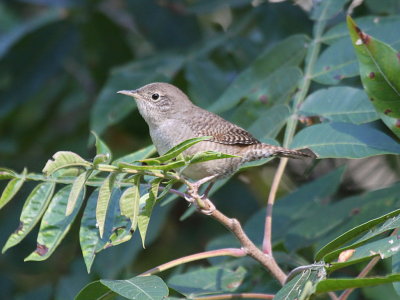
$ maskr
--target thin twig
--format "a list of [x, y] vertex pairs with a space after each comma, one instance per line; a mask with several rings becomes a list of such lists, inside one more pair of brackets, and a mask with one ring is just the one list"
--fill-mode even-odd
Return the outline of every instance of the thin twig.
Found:
[[232, 293], [228, 294], [225, 294], [209, 296], [197, 297], [196, 297], [192, 299], [199, 300], [217, 300], [241, 298], [244, 299], [244, 298], [253, 299], [273, 299], [275, 295], [271, 294], [253, 293]]
[[222, 249], [207, 251], [194, 254], [179, 258], [168, 262], [146, 271], [138, 276], [147, 276], [155, 274], [185, 263], [212, 257], [225, 256], [241, 257], [246, 256], [246, 252], [242, 249], [238, 248], [226, 248]]
[[[369, 262], [359, 274], [356, 278], [364, 278], [375, 266], [381, 259], [381, 257], [380, 256], [376, 256]], [[338, 299], [341, 300], [346, 300], [355, 289], [356, 288], [351, 288], [353, 289], [348, 289], [343, 292]], [[398, 234], [399, 228], [396, 228], [390, 235], [390, 236], [394, 236]]]
[[281, 158], [278, 168], [273, 179], [271, 189], [268, 197], [266, 218], [265, 220], [265, 224], [263, 244], [262, 248], [264, 253], [272, 255], [272, 217], [273, 207], [280, 182], [284, 172], [286, 165], [288, 161], [288, 158]]

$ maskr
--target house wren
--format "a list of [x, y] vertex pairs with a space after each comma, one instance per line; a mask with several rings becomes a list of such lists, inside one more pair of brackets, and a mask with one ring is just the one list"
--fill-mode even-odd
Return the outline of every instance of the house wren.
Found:
[[217, 115], [201, 108], [193, 104], [185, 93], [178, 88], [168, 83], [152, 83], [135, 90], [122, 90], [117, 93], [131, 96], [135, 98], [140, 113], [147, 123], [149, 127], [151, 138], [160, 155], [166, 153], [169, 149], [188, 139], [203, 136], [213, 136], [208, 140], [202, 141], [187, 149], [183, 154], [190, 155], [204, 151], [217, 151], [239, 157], [221, 159], [198, 163], [189, 166], [183, 170], [183, 175], [191, 179], [208, 181], [217, 179], [228, 175], [236, 171], [243, 163], [273, 156], [297, 158], [302, 157], [314, 157], [313, 153], [308, 153], [262, 143], [245, 130], [238, 126], [229, 122]]

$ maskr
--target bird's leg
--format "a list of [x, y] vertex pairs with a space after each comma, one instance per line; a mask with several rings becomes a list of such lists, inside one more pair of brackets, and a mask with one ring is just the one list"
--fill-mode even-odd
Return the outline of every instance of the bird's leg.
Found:
[[[213, 175], [201, 179], [189, 185], [188, 194], [189, 197], [184, 198], [189, 202], [194, 203], [195, 203], [198, 209], [203, 213], [208, 215], [212, 213], [215, 209], [215, 207], [207, 197], [207, 195], [209, 191], [213, 184], [212, 180], [216, 178], [219, 175]], [[209, 186], [207, 187], [204, 195], [200, 196], [199, 195], [198, 193], [200, 186], [208, 182], [210, 182]], [[208, 208], [203, 208], [206, 206]]]

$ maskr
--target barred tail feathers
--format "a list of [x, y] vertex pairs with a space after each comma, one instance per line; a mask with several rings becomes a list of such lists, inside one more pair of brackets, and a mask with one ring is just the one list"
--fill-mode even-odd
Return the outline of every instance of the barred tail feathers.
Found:
[[307, 148], [299, 150], [293, 150], [282, 147], [276, 146], [261, 143], [259, 144], [252, 145], [253, 147], [252, 151], [247, 152], [245, 156], [245, 160], [248, 161], [259, 160], [257, 159], [267, 158], [272, 156], [285, 157], [297, 159], [304, 158], [316, 158], [317, 156], [313, 151]]

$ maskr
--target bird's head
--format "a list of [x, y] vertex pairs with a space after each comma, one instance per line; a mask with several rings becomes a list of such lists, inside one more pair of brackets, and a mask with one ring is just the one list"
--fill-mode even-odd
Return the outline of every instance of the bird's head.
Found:
[[134, 97], [138, 106], [139, 112], [149, 125], [158, 124], [167, 119], [171, 119], [178, 114], [184, 113], [192, 107], [192, 104], [186, 95], [179, 88], [167, 83], [156, 82], [144, 86], [135, 90], [123, 90], [116, 92], [118, 93]]

